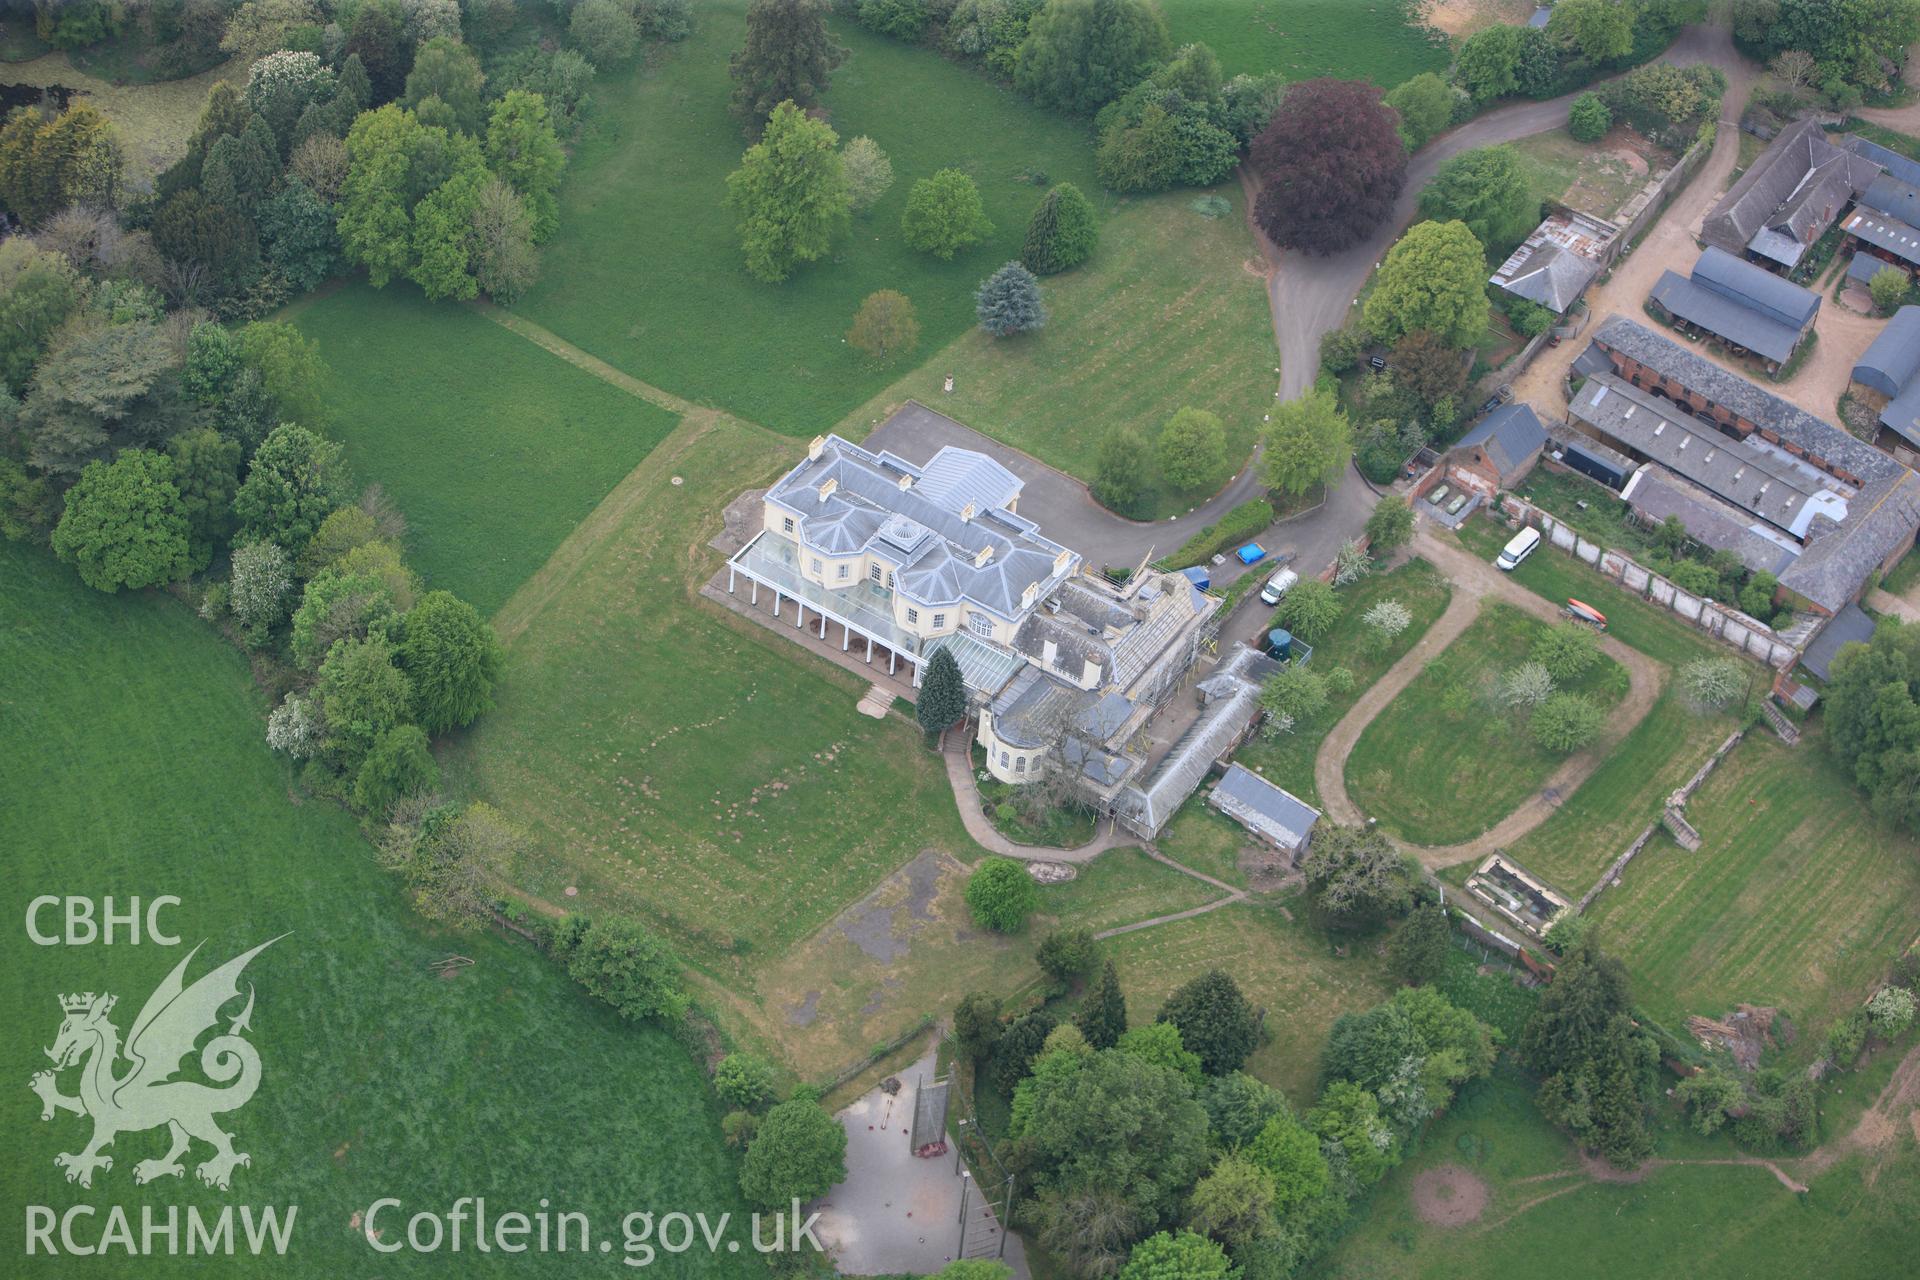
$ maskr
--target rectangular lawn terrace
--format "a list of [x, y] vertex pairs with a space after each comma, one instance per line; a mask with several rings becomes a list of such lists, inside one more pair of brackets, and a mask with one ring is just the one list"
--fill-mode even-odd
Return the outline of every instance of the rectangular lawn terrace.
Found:
[[489, 614], [499, 607], [640, 460], [674, 428], [678, 416], [604, 382], [456, 302], [429, 303], [412, 285], [396, 283], [380, 291], [359, 283], [296, 304], [287, 316], [316, 342], [333, 375], [326, 397], [334, 415], [326, 430], [342, 442], [358, 483], [380, 483], [409, 519], [409, 560], [433, 587], [449, 588]]
[[[1529, 734], [1524, 713], [1501, 712], [1490, 698], [1500, 674], [1525, 662], [1545, 625], [1509, 606], [1492, 604], [1362, 732], [1347, 762], [1347, 782], [1355, 803], [1393, 832], [1415, 843], [1441, 845], [1472, 839], [1496, 823], [1542, 785], [1565, 758], [1538, 746]], [[1585, 694], [1606, 710], [1626, 695], [1627, 671], [1603, 654], [1581, 676], [1559, 683], [1562, 691]]]

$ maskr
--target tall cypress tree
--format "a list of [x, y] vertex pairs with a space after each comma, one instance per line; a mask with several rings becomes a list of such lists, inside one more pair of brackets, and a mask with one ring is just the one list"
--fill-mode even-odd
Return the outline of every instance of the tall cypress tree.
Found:
[[730, 58], [730, 73], [736, 82], [730, 108], [755, 135], [776, 106], [789, 99], [802, 109], [815, 105], [828, 88], [831, 72], [847, 59], [848, 51], [832, 41], [826, 26], [829, 5], [826, 0], [753, 0], [747, 15], [747, 43]]
[[1128, 1028], [1125, 1002], [1113, 961], [1109, 958], [1104, 964], [1101, 976], [1074, 1022], [1093, 1049], [1113, 1048]]
[[1028, 226], [1021, 259], [1028, 269], [1038, 275], [1054, 274], [1078, 265], [1090, 256], [1098, 242], [1092, 205], [1073, 183], [1062, 183], [1048, 191], [1035, 209]]
[[949, 648], [942, 648], [935, 653], [927, 666], [916, 705], [916, 718], [923, 731], [930, 737], [937, 735], [958, 721], [966, 712], [966, 692], [960, 669]]

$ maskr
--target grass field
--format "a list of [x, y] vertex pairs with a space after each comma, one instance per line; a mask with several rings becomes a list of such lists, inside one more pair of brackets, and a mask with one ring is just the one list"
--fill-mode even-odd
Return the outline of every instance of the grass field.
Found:
[[125, 154], [123, 185], [138, 190], [182, 155], [214, 83], [233, 73], [244, 82], [244, 68], [235, 74], [226, 64], [186, 79], [146, 84], [117, 84], [73, 66], [64, 53], [54, 52], [20, 62], [7, 57], [6, 77], [10, 84], [35, 86], [62, 85], [79, 91], [114, 124]]
[[1687, 814], [1706, 842], [1691, 854], [1659, 835], [1630, 867], [1623, 885], [1602, 895], [1597, 910], [1609, 945], [1631, 965], [1638, 999], [1656, 1019], [1675, 1027], [1686, 1014], [1721, 1015], [1740, 1002], [1778, 1006], [1804, 1031], [1790, 1054], [1805, 1061], [1823, 1028], [1867, 997], [1893, 957], [1920, 932], [1920, 846], [1871, 819], [1814, 730], [1793, 749], [1763, 731], [1750, 734], [1694, 796]]
[[1252, 844], [1245, 829], [1204, 802], [1210, 786], [1204, 785], [1176, 814], [1156, 842], [1162, 853], [1189, 868], [1238, 887], [1246, 887], [1249, 879], [1240, 864], [1241, 853]]
[[1358, 6], [1350, 0], [1164, 0], [1163, 5], [1174, 45], [1201, 40], [1215, 50], [1227, 75], [1280, 71], [1291, 81], [1323, 76], [1370, 79], [1387, 89], [1423, 71], [1445, 72], [1450, 60], [1446, 42], [1418, 24], [1417, 5], [1407, 0], [1375, 0]]
[[[855, 712], [863, 684], [789, 642], [694, 595], [722, 560], [705, 542], [718, 530], [720, 509], [743, 489], [766, 483], [799, 453], [794, 442], [701, 411], [660, 445], [497, 616], [509, 653], [498, 706], [445, 754], [454, 785], [492, 798], [535, 830], [539, 849], [514, 871], [517, 885], [539, 898], [584, 910], [633, 912], [664, 928], [689, 961], [741, 1003], [723, 1009], [787, 1033], [807, 990], [761, 979], [925, 848], [973, 859], [943, 767], [910, 723], [894, 716], [876, 723]], [[800, 1028], [833, 1043], [795, 1058], [822, 1066], [859, 1030], [822, 1019]], [[868, 1016], [899, 1030], [936, 1002], [915, 1000], [910, 1009], [889, 999]], [[917, 952], [911, 964], [944, 978], [942, 962]], [[818, 982], [818, 975], [782, 968], [795, 982]]]
[[[1134, 514], [1155, 518], [1183, 512], [1216, 491], [1244, 464], [1274, 400], [1276, 361], [1264, 279], [1244, 267], [1253, 251], [1244, 220], [1244, 197], [1236, 184], [1225, 184], [1207, 195], [1186, 191], [1122, 201], [1104, 219], [1097, 256], [1076, 270], [1042, 280], [1049, 324], [1037, 333], [996, 340], [973, 326], [849, 415], [840, 429], [858, 439], [902, 402], [913, 397], [1076, 476], [1092, 477], [1101, 440], [1116, 426], [1133, 426], [1151, 441], [1177, 409], [1194, 406], [1219, 414], [1227, 430], [1228, 465], [1189, 492], [1151, 491]], [[956, 381], [951, 395], [941, 389], [948, 374]]]
[[[1374, 1192], [1359, 1223], [1312, 1274], [1332, 1280], [1458, 1280], [1491, 1276], [1551, 1275], [1569, 1280], [1608, 1280], [1638, 1272], [1737, 1280], [1759, 1276], [1816, 1276], [1861, 1280], [1909, 1271], [1915, 1213], [1920, 1210], [1920, 1155], [1906, 1137], [1869, 1185], [1861, 1158], [1844, 1161], [1811, 1181], [1808, 1195], [1791, 1195], [1763, 1168], [1690, 1163], [1654, 1169], [1629, 1182], [1594, 1182], [1580, 1173], [1568, 1142], [1538, 1117], [1530, 1083], [1507, 1066], [1490, 1079], [1468, 1087], [1415, 1153]], [[1414, 1210], [1410, 1189], [1417, 1175], [1443, 1165], [1460, 1165], [1487, 1186], [1491, 1199], [1477, 1222], [1456, 1228], [1428, 1224]], [[1658, 1136], [1661, 1157], [1712, 1160], [1737, 1154], [1726, 1141], [1692, 1138], [1666, 1122]]]
[[[912, 298], [921, 326], [921, 359], [974, 323], [972, 293], [979, 281], [1018, 251], [1028, 216], [1044, 190], [1033, 177], [1072, 181], [1104, 205], [1092, 175], [1092, 149], [1085, 124], [1042, 111], [960, 65], [838, 20], [834, 34], [853, 54], [835, 75], [825, 105], [842, 140], [869, 134], [890, 155], [895, 186], [831, 254], [778, 286], [756, 283], [744, 271], [733, 218], [722, 207], [726, 181], [747, 142], [727, 110], [727, 56], [743, 42], [745, 0], [702, 3], [690, 40], [659, 49], [646, 67], [596, 82], [595, 105], [561, 191], [561, 231], [544, 252], [542, 280], [516, 310], [639, 379], [803, 439], [832, 424], [898, 376], [901, 369], [869, 369], [841, 339], [865, 295], [893, 288]], [[911, 183], [947, 166], [961, 168], [978, 182], [997, 235], [947, 264], [905, 247], [898, 225]]]
[[[1491, 688], [1502, 673], [1526, 661], [1544, 625], [1508, 606], [1490, 604], [1362, 733], [1347, 761], [1347, 780], [1354, 801], [1388, 829], [1420, 844], [1446, 844], [1472, 838], [1498, 821], [1543, 784], [1566, 757], [1535, 745], [1522, 715], [1499, 711], [1490, 700]], [[1625, 669], [1603, 654], [1586, 672], [1559, 685], [1562, 691], [1585, 694], [1606, 710], [1625, 696], [1628, 683]]]
[[1152, 859], [1138, 848], [1107, 851], [1092, 863], [1081, 866], [1075, 879], [1064, 884], [1042, 887], [1038, 912], [1054, 917], [1060, 928], [1086, 928], [1097, 931], [1198, 906], [1223, 896], [1219, 890]]
[[[1451, 584], [1427, 562], [1416, 558], [1389, 572], [1370, 576], [1337, 592], [1345, 607], [1339, 619], [1315, 649], [1313, 664], [1322, 674], [1336, 666], [1345, 667], [1355, 675], [1354, 689], [1348, 694], [1330, 696], [1327, 711], [1289, 734], [1255, 737], [1238, 752], [1237, 760], [1311, 804], [1319, 803], [1314, 764], [1321, 742], [1364, 692], [1413, 647], [1445, 609], [1451, 597]], [[1386, 646], [1375, 645], [1362, 618], [1366, 611], [1387, 598], [1406, 605], [1414, 617], [1410, 626]]]
[[1250, 1058], [1247, 1069], [1281, 1089], [1302, 1109], [1311, 1102], [1327, 1031], [1339, 1014], [1368, 1008], [1383, 1001], [1393, 990], [1374, 938], [1348, 944], [1348, 954], [1338, 954], [1325, 932], [1305, 919], [1304, 904], [1295, 899], [1291, 910], [1268, 904], [1234, 904], [1203, 915], [1112, 938], [1101, 945], [1114, 960], [1127, 998], [1130, 1023], [1150, 1022], [1171, 990], [1215, 967], [1231, 974], [1257, 1010], [1264, 1010], [1267, 1039]]
[[[487, 1194], [494, 1210], [536, 1210], [540, 1196], [591, 1214], [595, 1228], [615, 1234], [620, 1215], [644, 1205], [743, 1211], [696, 1064], [665, 1032], [626, 1025], [523, 944], [422, 928], [346, 813], [326, 803], [296, 804], [287, 772], [263, 744], [263, 709], [245, 661], [180, 604], [157, 594], [109, 597], [86, 588], [43, 553], [0, 543], [0, 708], [14, 729], [0, 744], [0, 826], [9, 840], [3, 904], [14, 931], [0, 988], [11, 1034], [0, 1058], [9, 1086], [0, 1107], [14, 1155], [0, 1172], [0, 1198], [12, 1205], [101, 1205], [81, 1239], [97, 1238], [108, 1205], [144, 1206], [299, 1205], [292, 1246], [270, 1273], [294, 1277], [445, 1274], [447, 1255], [374, 1255], [349, 1222], [382, 1195], [441, 1212], [460, 1195]], [[250, 1035], [265, 1065], [258, 1096], [220, 1121], [252, 1157], [225, 1194], [186, 1178], [135, 1189], [133, 1164], [164, 1151], [163, 1132], [123, 1133], [91, 1192], [64, 1182], [52, 1156], [84, 1143], [85, 1121], [67, 1114], [43, 1125], [27, 1083], [60, 1024], [59, 993], [110, 990], [121, 1000], [112, 1017], [125, 1034], [145, 999], [193, 944], [206, 940], [191, 977], [283, 933], [245, 972], [257, 995]], [[163, 918], [184, 946], [32, 947], [20, 933], [29, 896], [180, 898]], [[260, 1275], [264, 1264], [250, 1257], [161, 1257], [113, 1273], [147, 1277]], [[456, 1264], [463, 1275], [577, 1275], [578, 1254], [476, 1257], [469, 1249]], [[0, 1236], [13, 1275], [107, 1274], [111, 1260], [23, 1259], [22, 1218], [10, 1213]], [[676, 1260], [675, 1275], [741, 1275], [757, 1268], [700, 1253]], [[444, 981], [428, 966], [453, 953], [474, 961]]]
[[1541, 200], [1564, 204], [1602, 218], [1609, 218], [1630, 198], [1646, 185], [1652, 172], [1672, 164], [1676, 157], [1623, 126], [1594, 144], [1578, 143], [1564, 128], [1536, 134], [1513, 143], [1532, 192]]
[[[1611, 636], [1675, 668], [1696, 658], [1727, 656], [1735, 652], [1687, 625], [1669, 611], [1652, 606], [1577, 559], [1547, 546], [1525, 560], [1511, 575], [1514, 580], [1557, 605], [1573, 596], [1604, 612]], [[1458, 533], [1463, 545], [1491, 561], [1512, 535], [1512, 531], [1485, 518], [1474, 517]]]
[[1737, 722], [1731, 714], [1695, 711], [1671, 684], [1640, 722], [1609, 753], [1599, 768], [1541, 825], [1507, 850], [1523, 867], [1577, 899], [1660, 811], [1668, 794], [1684, 783], [1732, 731]]
[[327, 400], [335, 416], [328, 430], [342, 441], [359, 482], [380, 482], [410, 521], [410, 560], [434, 586], [452, 589], [488, 613], [499, 607], [598, 503], [677, 423], [676, 415], [615, 388], [463, 306], [429, 302], [411, 285], [395, 284], [381, 291], [359, 284], [305, 300], [286, 313], [319, 347], [333, 374]]

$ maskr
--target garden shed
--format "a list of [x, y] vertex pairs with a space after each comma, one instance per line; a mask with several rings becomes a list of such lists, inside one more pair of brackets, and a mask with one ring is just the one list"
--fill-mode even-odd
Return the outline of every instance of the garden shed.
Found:
[[1209, 804], [1244, 827], [1257, 839], [1297, 860], [1306, 850], [1321, 813], [1285, 790], [1239, 764], [1233, 764], [1214, 786], [1208, 797]]

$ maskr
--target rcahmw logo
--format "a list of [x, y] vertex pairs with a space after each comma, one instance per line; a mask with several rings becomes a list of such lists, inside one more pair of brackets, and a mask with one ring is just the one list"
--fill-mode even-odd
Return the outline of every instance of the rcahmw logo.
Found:
[[[169, 1141], [164, 1152], [133, 1163], [132, 1182], [144, 1185], [186, 1175], [185, 1157], [208, 1148], [193, 1170], [201, 1184], [224, 1191], [230, 1189], [237, 1169], [252, 1163], [217, 1119], [242, 1107], [256, 1094], [261, 1078], [261, 1058], [249, 1039], [256, 995], [248, 983], [243, 1007], [223, 1017], [222, 1010], [242, 997], [240, 978], [247, 965], [279, 937], [245, 952], [189, 984], [184, 977], [199, 945], [179, 962], [146, 1001], [122, 1038], [112, 1016], [119, 997], [90, 991], [59, 996], [63, 1018], [53, 1045], [45, 1051], [53, 1066], [34, 1075], [29, 1085], [42, 1101], [41, 1121], [52, 1121], [62, 1112], [92, 1120], [92, 1136], [80, 1149], [53, 1156], [68, 1181], [86, 1189], [115, 1166], [107, 1151], [120, 1136], [164, 1127]], [[45, 1205], [26, 1206], [26, 1254], [202, 1254], [286, 1252], [298, 1209], [239, 1207], [237, 1237], [233, 1205], [214, 1213], [188, 1208], [142, 1206], [135, 1219], [124, 1207], [78, 1204], [61, 1211]], [[29, 936], [43, 942], [33, 917], [49, 899], [36, 899], [28, 914]], [[195, 1049], [201, 1079], [178, 1078]], [[148, 938], [166, 944], [178, 942], [149, 923]], [[61, 1076], [77, 1070], [73, 1094], [61, 1092]], [[83, 945], [94, 938], [69, 928], [66, 941]]]

